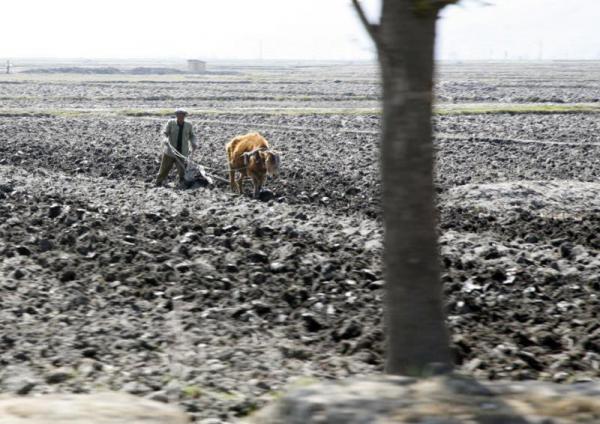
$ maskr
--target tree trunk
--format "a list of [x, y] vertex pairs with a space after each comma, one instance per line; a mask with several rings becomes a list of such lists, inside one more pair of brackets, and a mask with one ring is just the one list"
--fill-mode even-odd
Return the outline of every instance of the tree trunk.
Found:
[[451, 370], [448, 334], [445, 326], [439, 268], [433, 178], [434, 155], [431, 124], [435, 29], [437, 13], [432, 10], [415, 11], [416, 0], [384, 0], [377, 44], [383, 82], [382, 172], [385, 237], [384, 259], [387, 289], [386, 301], [387, 350], [386, 373], [419, 376], [428, 375], [433, 364], [441, 365], [444, 370]]

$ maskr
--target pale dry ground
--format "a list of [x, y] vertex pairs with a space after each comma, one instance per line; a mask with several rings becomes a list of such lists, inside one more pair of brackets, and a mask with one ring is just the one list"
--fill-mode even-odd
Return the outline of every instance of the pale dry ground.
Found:
[[250, 424], [315, 424], [319, 423], [344, 424], [378, 423], [385, 424], [404, 423], [483, 424], [493, 423], [504, 424], [545, 424], [596, 423], [600, 418], [599, 385], [593, 383], [574, 386], [567, 386], [538, 382], [515, 383], [505, 382], [481, 382], [459, 375], [435, 377], [417, 380], [399, 376], [375, 377], [363, 379], [351, 379], [340, 382], [327, 382], [292, 391], [244, 422]]

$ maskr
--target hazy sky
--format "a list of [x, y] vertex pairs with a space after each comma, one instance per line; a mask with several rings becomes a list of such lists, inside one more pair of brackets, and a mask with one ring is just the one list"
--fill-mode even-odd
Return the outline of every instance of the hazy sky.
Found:
[[[85, 58], [160, 58], [255, 59], [261, 56], [266, 59], [368, 59], [373, 57], [373, 48], [356, 18], [349, 0], [180, 0], [173, 2], [158, 0], [20, 0], [2, 2], [3, 19], [0, 25], [0, 58], [38, 57]], [[479, 0], [463, 0], [462, 5], [447, 7], [439, 21], [438, 56], [443, 59], [562, 58], [600, 59], [600, 23], [600, 0], [484, 0], [491, 6], [484, 6]], [[377, 17], [381, 0], [362, 0], [371, 17]]]

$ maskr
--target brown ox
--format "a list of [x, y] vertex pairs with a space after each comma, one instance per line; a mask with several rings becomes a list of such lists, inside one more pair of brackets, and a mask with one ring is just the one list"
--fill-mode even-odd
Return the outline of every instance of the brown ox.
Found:
[[[277, 176], [279, 165], [279, 154], [269, 149], [269, 145], [266, 139], [258, 133], [248, 133], [248, 134], [234, 137], [226, 146], [226, 149], [229, 167], [230, 183], [231, 189], [235, 192], [243, 193], [243, 189], [242, 185], [244, 178], [248, 177], [252, 179], [254, 190], [254, 196], [258, 197], [268, 175], [272, 177]], [[239, 173], [239, 178], [235, 181], [236, 172]]]

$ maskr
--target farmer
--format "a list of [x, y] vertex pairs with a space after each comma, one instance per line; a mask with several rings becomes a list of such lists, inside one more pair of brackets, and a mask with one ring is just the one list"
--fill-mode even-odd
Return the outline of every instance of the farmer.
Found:
[[171, 148], [166, 145], [162, 155], [160, 169], [156, 179], [156, 185], [160, 187], [174, 165], [176, 166], [180, 183], [184, 182], [185, 165], [183, 159], [176, 156], [173, 150], [186, 157], [191, 160], [197, 147], [197, 139], [193, 131], [193, 127], [189, 122], [185, 122], [185, 118], [188, 112], [180, 108], [175, 111], [176, 119], [168, 122], [163, 133], [167, 138], [166, 142], [170, 144]]

